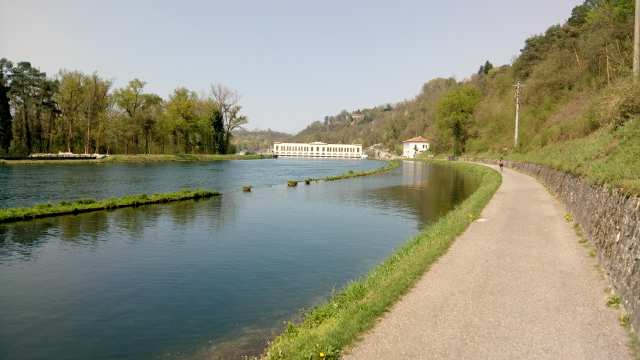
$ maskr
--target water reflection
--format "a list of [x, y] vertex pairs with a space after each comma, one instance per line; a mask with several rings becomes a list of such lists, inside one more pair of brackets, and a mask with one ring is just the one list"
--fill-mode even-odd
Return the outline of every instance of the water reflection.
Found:
[[[387, 202], [392, 202], [394, 207], [406, 209], [408, 213], [414, 214], [422, 226], [427, 225], [445, 214], [471, 194], [479, 185], [477, 180], [463, 175], [452, 168], [436, 164], [430, 166], [420, 162], [406, 162], [402, 168], [403, 178], [402, 185], [393, 186], [372, 190], [367, 196], [375, 197]], [[425, 191], [425, 188], [437, 189], [437, 191]]]
[[391, 174], [288, 189], [285, 185], [258, 189], [252, 193], [231, 192], [218, 198], [98, 212], [18, 223], [0, 226], [0, 287], [12, 290], [0, 292], [0, 346], [7, 357], [93, 359], [180, 358], [193, 355], [197, 358], [258, 353], [284, 320], [291, 319], [302, 307], [310, 307], [381, 261], [421, 227], [443, 215], [474, 190], [476, 184], [448, 168], [409, 162]]
[[79, 245], [92, 245], [102, 237], [109, 229], [109, 213], [105, 211], [98, 211], [100, 212], [87, 213], [80, 216], [64, 216], [57, 219], [60, 232], [60, 238], [65, 241], [76, 243]]
[[2, 264], [3, 260], [26, 261], [35, 256], [37, 250], [42, 244], [46, 242], [46, 236], [55, 224], [50, 220], [35, 220], [37, 221], [22, 222], [14, 224], [10, 226], [4, 226], [0, 225], [0, 264]]

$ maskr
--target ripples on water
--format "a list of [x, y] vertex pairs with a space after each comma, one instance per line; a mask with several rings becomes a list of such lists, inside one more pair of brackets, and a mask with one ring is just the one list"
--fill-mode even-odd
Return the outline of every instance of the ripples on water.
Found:
[[[64, 358], [73, 359], [208, 358], [218, 356], [236, 357], [242, 354], [257, 354], [285, 321], [296, 317], [300, 310], [315, 305], [348, 282], [364, 274], [420, 229], [448, 211], [475, 189], [476, 184], [447, 168], [408, 162], [392, 174], [288, 188], [279, 179], [261, 179], [266, 184], [272, 182], [278, 186], [257, 188], [253, 193], [228, 192], [220, 198], [106, 211], [32, 221], [0, 226], [0, 346], [0, 357], [38, 359]], [[315, 174], [295, 173], [297, 179]], [[282, 179], [294, 177], [290, 174], [281, 174]], [[241, 171], [231, 166], [230, 173]]]

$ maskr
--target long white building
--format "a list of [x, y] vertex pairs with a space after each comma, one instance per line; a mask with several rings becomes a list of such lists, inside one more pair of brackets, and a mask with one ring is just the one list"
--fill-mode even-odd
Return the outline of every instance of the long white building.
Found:
[[361, 144], [329, 144], [321, 142], [303, 143], [283, 143], [277, 142], [273, 144], [273, 154], [279, 157], [294, 157], [317, 158], [348, 158], [359, 159], [364, 158]]

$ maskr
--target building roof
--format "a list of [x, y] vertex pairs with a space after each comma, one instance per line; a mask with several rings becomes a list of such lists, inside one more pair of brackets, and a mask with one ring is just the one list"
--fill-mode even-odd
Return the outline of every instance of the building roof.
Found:
[[428, 140], [421, 136], [417, 136], [419, 137], [416, 137], [403, 141], [403, 143], [428, 143]]

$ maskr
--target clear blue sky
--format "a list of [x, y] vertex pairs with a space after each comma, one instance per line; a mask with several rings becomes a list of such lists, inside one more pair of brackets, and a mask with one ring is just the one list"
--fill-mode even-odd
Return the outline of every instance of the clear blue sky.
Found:
[[509, 63], [519, 50], [528, 36], [542, 32], [549, 26], [564, 21], [580, 0], [470, 0], [302, 1], [119, 1], [66, 1], [0, 0], [0, 56], [14, 61], [26, 60], [51, 75], [62, 68], [90, 72], [96, 70], [120, 87], [134, 77], [148, 82], [147, 89], [166, 98], [175, 87], [184, 86], [199, 91], [208, 91], [211, 83], [222, 83], [240, 91], [244, 109], [250, 120], [248, 128], [269, 128], [291, 132], [300, 130], [313, 121], [338, 112], [412, 98], [428, 79], [443, 76], [467, 77], [488, 59], [495, 64]]

